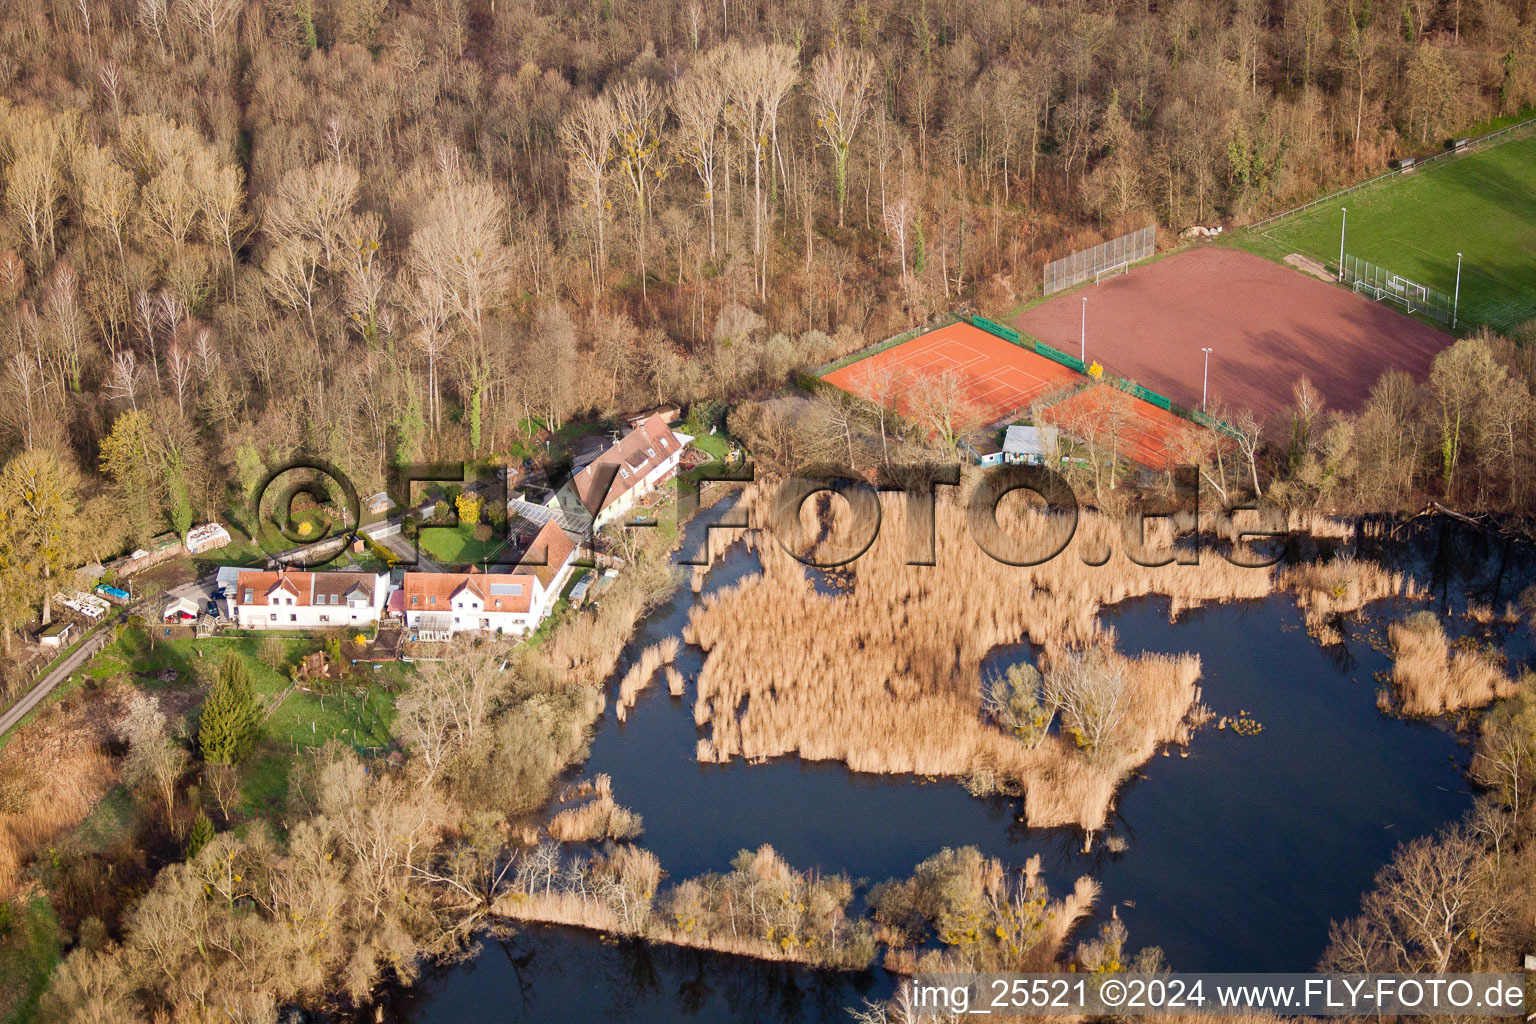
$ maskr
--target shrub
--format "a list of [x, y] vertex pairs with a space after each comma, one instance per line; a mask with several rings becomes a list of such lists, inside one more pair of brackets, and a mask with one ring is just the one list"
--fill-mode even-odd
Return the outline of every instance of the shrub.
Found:
[[983, 707], [1000, 726], [1017, 737], [1028, 747], [1036, 747], [1047, 733], [1054, 712], [1042, 700], [1042, 680], [1039, 671], [1027, 663], [1022, 662], [1009, 667], [1005, 674], [995, 676], [988, 681], [983, 696]]
[[193, 822], [189, 835], [186, 850], [186, 856], [188, 860], [194, 859], [203, 848], [213, 839], [215, 834], [214, 827], [211, 821], [200, 808]]
[[460, 493], [454, 499], [454, 504], [460, 520], [465, 524], [474, 525], [480, 522], [482, 510], [485, 504], [484, 500], [467, 493]]

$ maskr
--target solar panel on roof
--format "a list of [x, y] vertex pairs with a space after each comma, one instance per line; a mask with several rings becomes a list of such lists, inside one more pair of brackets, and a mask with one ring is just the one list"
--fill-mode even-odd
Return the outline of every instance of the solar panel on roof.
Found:
[[522, 584], [491, 584], [490, 589], [492, 595], [520, 596], [522, 593]]

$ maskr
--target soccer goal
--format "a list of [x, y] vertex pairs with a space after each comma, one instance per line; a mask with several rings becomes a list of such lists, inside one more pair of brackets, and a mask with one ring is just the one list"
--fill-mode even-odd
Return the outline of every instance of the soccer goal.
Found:
[[1044, 269], [1042, 294], [1047, 296], [1091, 279], [1096, 282], [1108, 274], [1127, 272], [1130, 265], [1154, 255], [1156, 240], [1156, 225], [1149, 225], [1141, 229], [1118, 237], [1046, 264]]
[[1426, 315], [1443, 323], [1450, 323], [1453, 319], [1454, 301], [1451, 296], [1350, 254], [1344, 257], [1341, 280], [1356, 292], [1378, 302], [1389, 301], [1398, 305], [1408, 313]]
[[1128, 260], [1106, 268], [1095, 271], [1094, 276], [1095, 285], [1099, 283], [1105, 278], [1128, 273], [1130, 264]]

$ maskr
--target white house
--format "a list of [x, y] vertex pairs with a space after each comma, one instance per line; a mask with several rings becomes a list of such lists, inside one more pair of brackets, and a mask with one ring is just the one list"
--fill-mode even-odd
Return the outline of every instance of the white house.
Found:
[[407, 572], [397, 597], [392, 599], [391, 610], [403, 615], [407, 627], [422, 641], [446, 641], [459, 632], [490, 632], [522, 635], [535, 629], [551, 609], [570, 575], [578, 547], [556, 523], [545, 523], [512, 573], [445, 573]]
[[239, 573], [232, 592], [227, 594], [231, 615], [238, 627], [249, 629], [363, 628], [379, 620], [387, 597], [388, 575], [351, 572], [305, 572], [244, 570]]
[[1002, 460], [1012, 464], [1055, 465], [1059, 459], [1059, 429], [1053, 426], [1030, 426], [1012, 425], [1007, 428], [1002, 449]]
[[637, 502], [671, 477], [677, 470], [683, 450], [693, 438], [670, 430], [662, 415], [653, 415], [577, 472], [556, 493], [550, 504], [569, 513], [590, 515], [598, 528], [626, 514]]

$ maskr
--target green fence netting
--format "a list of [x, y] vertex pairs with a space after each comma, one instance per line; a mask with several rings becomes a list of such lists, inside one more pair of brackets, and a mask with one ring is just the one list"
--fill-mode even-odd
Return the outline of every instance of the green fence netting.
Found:
[[970, 322], [973, 326], [1016, 344], [1021, 344], [1021, 337], [1019, 332], [986, 318], [978, 316], [971, 316]]
[[1037, 353], [1081, 373], [1086, 372], [1086, 367], [1082, 360], [1071, 356], [1043, 342], [1036, 341], [1035, 346]]

